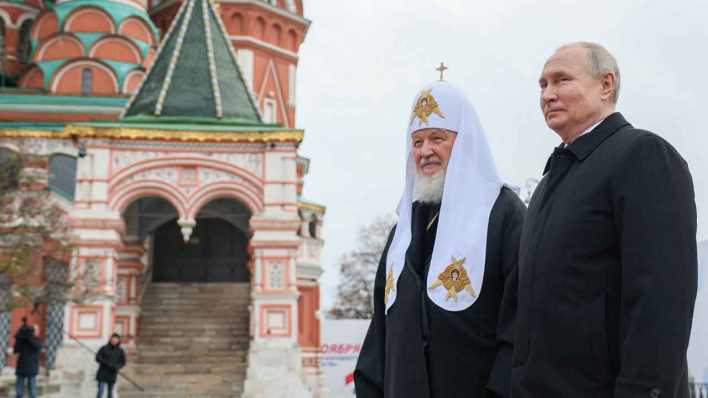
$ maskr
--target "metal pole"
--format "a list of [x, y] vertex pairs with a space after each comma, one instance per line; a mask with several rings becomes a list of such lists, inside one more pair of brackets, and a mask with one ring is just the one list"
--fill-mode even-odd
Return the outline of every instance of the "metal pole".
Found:
[[[79, 346], [80, 346], [90, 353], [95, 356], [96, 352], [94, 351], [89, 347], [77, 339], [67, 332], [64, 332], [66, 336], [67, 336], [72, 340], [79, 344]], [[133, 380], [129, 377], [122, 373], [121, 373], [118, 369], [117, 374], [129, 382], [135, 387], [142, 392], [144, 392], [145, 391], [143, 387], [138, 384]]]

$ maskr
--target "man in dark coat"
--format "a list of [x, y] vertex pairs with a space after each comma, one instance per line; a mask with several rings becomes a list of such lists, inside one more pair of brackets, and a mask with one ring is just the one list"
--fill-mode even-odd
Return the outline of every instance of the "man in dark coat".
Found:
[[111, 337], [110, 341], [97, 352], [95, 359], [100, 365], [96, 377], [98, 384], [98, 389], [97, 398], [102, 398], [104, 390], [107, 390], [107, 398], [113, 398], [113, 388], [117, 379], [118, 371], [125, 366], [126, 362], [125, 354], [123, 350], [120, 346], [120, 334], [114, 333]]
[[547, 124], [563, 141], [550, 158], [544, 176], [531, 199], [522, 234], [519, 255], [519, 295], [512, 374], [513, 398], [594, 397], [635, 398], [688, 397], [686, 357], [697, 285], [696, 214], [692, 181], [686, 162], [670, 144], [653, 133], [635, 128], [614, 110], [619, 88], [619, 72], [614, 58], [600, 45], [589, 43], [574, 43], [560, 48], [546, 63], [540, 78], [541, 106]]
[[378, 267], [374, 288], [374, 314], [359, 357], [354, 376], [357, 398], [462, 398], [509, 397], [514, 314], [516, 303], [515, 287], [518, 244], [525, 207], [515, 193], [505, 186], [497, 171], [482, 129], [471, 105], [460, 91], [443, 81], [427, 86], [417, 98], [407, 136], [409, 153], [405, 191], [398, 208], [398, 224], [390, 236]]
[[36, 377], [39, 372], [39, 363], [42, 344], [38, 337], [40, 331], [37, 327], [27, 324], [27, 320], [23, 318], [23, 324], [15, 335], [15, 343], [13, 349], [14, 354], [18, 355], [16, 370], [16, 398], [23, 398], [25, 384], [27, 384], [29, 397], [36, 398]]

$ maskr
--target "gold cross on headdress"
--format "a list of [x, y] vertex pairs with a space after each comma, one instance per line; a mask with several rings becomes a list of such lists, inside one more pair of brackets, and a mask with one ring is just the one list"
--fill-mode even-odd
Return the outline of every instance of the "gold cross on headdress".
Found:
[[441, 62], [440, 65], [436, 70], [440, 72], [440, 81], [444, 81], [444, 72], [449, 68], [445, 66], [443, 62]]

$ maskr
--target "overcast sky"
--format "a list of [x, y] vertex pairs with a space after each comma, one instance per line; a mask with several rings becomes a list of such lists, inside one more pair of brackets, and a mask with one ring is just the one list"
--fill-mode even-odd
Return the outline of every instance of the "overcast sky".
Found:
[[[654, 131], [672, 143], [688, 162], [693, 175], [699, 216], [698, 239], [708, 238], [708, 135], [702, 122], [708, 112], [705, 98], [708, 87], [708, 2], [704, 0], [676, 0], [671, 2], [610, 0], [581, 1], [561, 0], [470, 1], [466, 0], [305, 0], [306, 17], [314, 21], [302, 47], [298, 75], [298, 126], [307, 130], [300, 154], [312, 159], [304, 197], [326, 205], [323, 292], [323, 305], [331, 304], [337, 274], [337, 258], [355, 245], [357, 229], [377, 216], [393, 212], [403, 188], [405, 126], [409, 119], [411, 102], [421, 87], [437, 78], [436, 66], [442, 61], [450, 67], [445, 79], [463, 89], [477, 109], [501, 171], [521, 186], [527, 178], [539, 177], [546, 160], [559, 138], [545, 126], [538, 104], [538, 75], [546, 59], [563, 43], [582, 40], [602, 43], [616, 56], [621, 70], [622, 86], [618, 108], [634, 126]], [[706, 303], [696, 311], [707, 312]]]

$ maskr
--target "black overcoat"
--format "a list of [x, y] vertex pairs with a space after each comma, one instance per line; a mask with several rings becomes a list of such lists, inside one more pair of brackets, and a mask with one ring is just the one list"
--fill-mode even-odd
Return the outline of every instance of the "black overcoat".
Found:
[[655, 134], [633, 128], [620, 113], [613, 113], [589, 133], [580, 137], [548, 162], [552, 168], [539, 184], [530, 202], [520, 244], [519, 259], [519, 297], [512, 374], [513, 398], [638, 397], [687, 397], [687, 364], [686, 357], [697, 285], [696, 216], [693, 185], [687, 164], [672, 146]]
[[119, 343], [119, 344], [114, 346], [110, 342], [104, 346], [97, 352], [95, 360], [100, 364], [96, 377], [97, 381], [102, 382], [115, 383], [117, 378], [118, 371], [125, 366], [126, 362], [125, 354]]
[[15, 343], [13, 349], [14, 354], [18, 354], [18, 358], [16, 368], [16, 375], [27, 377], [36, 376], [39, 372], [40, 352], [42, 347], [42, 343], [34, 334], [34, 329], [24, 326], [22, 326], [18, 331], [15, 337]]
[[503, 187], [490, 213], [483, 285], [475, 304], [462, 311], [452, 312], [440, 308], [428, 298], [426, 279], [435, 238], [436, 224], [428, 234], [425, 227], [430, 217], [422, 207], [414, 203], [412, 219], [412, 239], [406, 255], [406, 264], [397, 282], [397, 298], [386, 315], [384, 312], [385, 263], [388, 249], [387, 245], [379, 264], [374, 287], [374, 314], [357, 363], [355, 374], [356, 394], [358, 398], [456, 398], [509, 396], [514, 314], [516, 305], [517, 260], [519, 240], [525, 207], [515, 193]]

